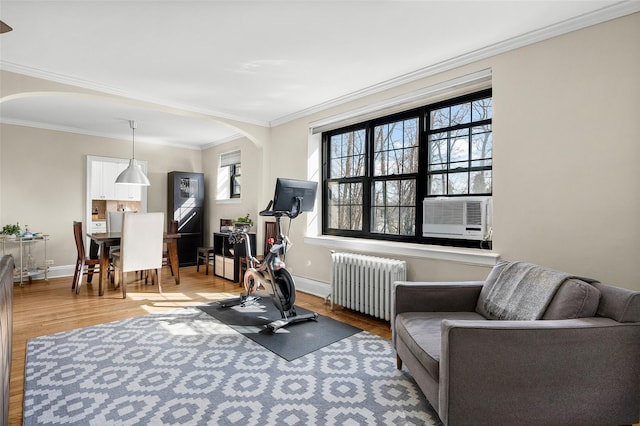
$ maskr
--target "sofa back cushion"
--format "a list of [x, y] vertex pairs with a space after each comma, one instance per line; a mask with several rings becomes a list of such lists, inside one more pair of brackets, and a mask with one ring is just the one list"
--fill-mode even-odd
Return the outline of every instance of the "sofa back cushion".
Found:
[[572, 319], [590, 317], [594, 317], [598, 308], [601, 293], [595, 286], [575, 278], [571, 278], [564, 281], [557, 291], [547, 308], [542, 319], [547, 320]]
[[[540, 319], [547, 320], [572, 319], [579, 318], [592, 317], [596, 315], [600, 300], [600, 291], [592, 284], [575, 277], [568, 276], [560, 285], [550, 301]], [[504, 268], [513, 263], [508, 261], [499, 261], [493, 268], [490, 273], [485, 282], [485, 286], [493, 284], [498, 279]], [[484, 292], [484, 287], [476, 307], [476, 312], [488, 319], [501, 319], [494, 315], [485, 308], [486, 304], [483, 299], [489, 296], [488, 292]]]

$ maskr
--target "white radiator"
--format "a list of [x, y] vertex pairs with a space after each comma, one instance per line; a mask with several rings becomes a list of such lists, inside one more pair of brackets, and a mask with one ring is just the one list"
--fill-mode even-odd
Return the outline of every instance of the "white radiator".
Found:
[[331, 254], [332, 260], [331, 289], [331, 307], [335, 304], [386, 320], [390, 320], [391, 314], [391, 291], [394, 280], [406, 280], [406, 262], [398, 260], [352, 253], [342, 253], [334, 252]]

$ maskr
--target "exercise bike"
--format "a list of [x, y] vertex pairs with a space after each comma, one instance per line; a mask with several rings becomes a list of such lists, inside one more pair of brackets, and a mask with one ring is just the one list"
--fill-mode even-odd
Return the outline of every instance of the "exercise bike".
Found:
[[[273, 332], [290, 324], [310, 320], [316, 320], [319, 315], [315, 312], [307, 314], [298, 315], [294, 306], [296, 294], [294, 279], [287, 270], [283, 259], [286, 254], [287, 243], [281, 229], [281, 217], [287, 217], [291, 220], [298, 216], [301, 212], [312, 210], [315, 197], [315, 182], [299, 181], [291, 179], [278, 178], [276, 185], [276, 193], [274, 198], [264, 210], [258, 213], [262, 216], [275, 216], [277, 236], [263, 260], [259, 261], [253, 254], [247, 227], [239, 227], [229, 233], [229, 239], [232, 244], [244, 244], [248, 267], [244, 276], [244, 284], [245, 292], [239, 297], [218, 302], [221, 307], [246, 306], [253, 304], [264, 298], [269, 297], [281, 313], [281, 318], [266, 324], [267, 329]], [[288, 204], [289, 208], [285, 210], [281, 209]]]

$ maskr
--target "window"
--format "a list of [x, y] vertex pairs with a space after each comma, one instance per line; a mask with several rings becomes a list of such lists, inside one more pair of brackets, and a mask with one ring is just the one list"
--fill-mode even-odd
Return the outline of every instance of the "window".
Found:
[[231, 198], [240, 198], [241, 192], [241, 164], [237, 163], [229, 166], [230, 172], [230, 190]]
[[429, 127], [427, 132], [428, 168], [428, 195], [454, 195], [491, 194], [492, 170], [492, 132], [491, 125], [492, 109], [491, 96], [479, 99], [431, 110], [429, 112]]
[[241, 153], [239, 150], [221, 154], [219, 157], [219, 164], [217, 182], [217, 200], [223, 200], [241, 197]]
[[478, 243], [460, 238], [436, 239], [422, 237], [422, 201], [425, 197], [490, 196], [492, 189], [492, 99], [490, 89], [477, 93], [323, 133], [323, 200], [324, 207], [323, 234], [390, 240], [476, 247]]

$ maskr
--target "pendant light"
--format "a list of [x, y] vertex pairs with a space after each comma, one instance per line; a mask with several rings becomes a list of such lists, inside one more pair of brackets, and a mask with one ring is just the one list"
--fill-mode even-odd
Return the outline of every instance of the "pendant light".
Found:
[[149, 186], [150, 182], [135, 159], [135, 130], [137, 127], [135, 120], [128, 120], [133, 133], [133, 148], [132, 157], [129, 161], [129, 165], [117, 178], [115, 183], [120, 184], [124, 184], [144, 186]]

